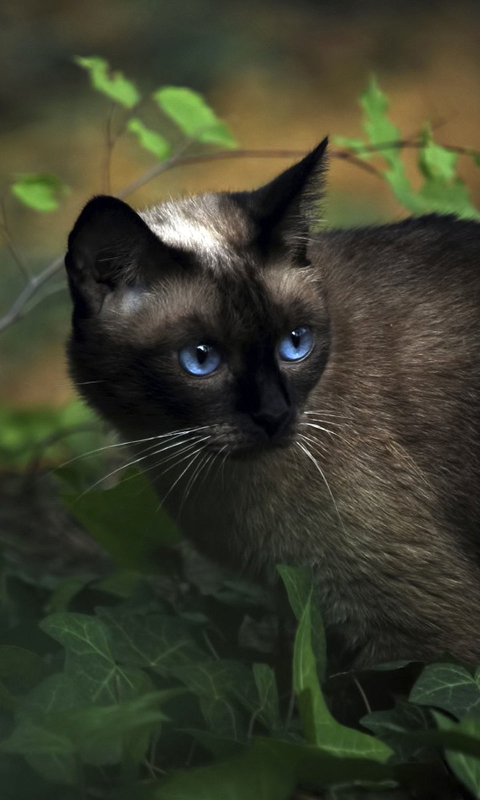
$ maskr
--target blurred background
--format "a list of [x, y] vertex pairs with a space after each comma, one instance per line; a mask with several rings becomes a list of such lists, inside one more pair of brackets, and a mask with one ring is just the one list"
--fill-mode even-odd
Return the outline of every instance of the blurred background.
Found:
[[[102, 187], [109, 102], [91, 89], [86, 73], [73, 62], [73, 56], [103, 56], [147, 94], [164, 84], [184, 85], [201, 92], [230, 127], [242, 148], [308, 149], [326, 134], [361, 136], [360, 115], [357, 98], [373, 72], [391, 101], [391, 117], [406, 136], [415, 133], [428, 118], [438, 126], [436, 137], [442, 143], [480, 147], [480, 8], [479, 2], [449, 3], [405, 2], [370, 2], [306, 0], [95, 0], [2, 0], [0, 7], [0, 189], [9, 232], [17, 250], [35, 273], [64, 251], [68, 231], [83, 203]], [[63, 347], [69, 324], [69, 298], [59, 275], [50, 284], [53, 291], [16, 324], [0, 335], [0, 404], [19, 409], [66, 404], [73, 395], [64, 362]], [[176, 169], [158, 177], [128, 199], [134, 205], [148, 205], [170, 195], [214, 189], [254, 187], [288, 165], [288, 159], [256, 159], [222, 160]], [[405, 214], [382, 181], [351, 164], [332, 159], [326, 220], [345, 225], [394, 219]], [[54, 172], [72, 189], [56, 213], [38, 214], [19, 204], [8, 190], [16, 173]], [[112, 191], [117, 191], [156, 162], [129, 137], [123, 137], [115, 146], [112, 163]], [[25, 281], [3, 238], [0, 242], [0, 316], [8, 309]], [[480, 195], [480, 172], [467, 163], [459, 165], [477, 203]]]

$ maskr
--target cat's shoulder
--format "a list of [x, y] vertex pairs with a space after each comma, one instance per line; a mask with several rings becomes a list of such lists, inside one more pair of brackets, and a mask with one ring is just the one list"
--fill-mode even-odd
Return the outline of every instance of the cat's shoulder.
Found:
[[378, 264], [391, 265], [395, 263], [398, 270], [413, 268], [420, 263], [436, 271], [450, 269], [455, 265], [463, 270], [478, 272], [478, 265], [480, 261], [480, 223], [474, 220], [459, 219], [453, 215], [428, 214], [423, 216], [413, 217], [388, 224], [359, 227], [348, 229], [334, 229], [326, 230], [314, 236], [309, 249], [313, 262], [333, 259], [336, 263], [343, 260], [364, 268]]

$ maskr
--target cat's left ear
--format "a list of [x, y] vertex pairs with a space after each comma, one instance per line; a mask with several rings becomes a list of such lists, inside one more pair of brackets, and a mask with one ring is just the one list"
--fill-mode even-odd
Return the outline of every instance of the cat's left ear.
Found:
[[283, 172], [267, 184], [254, 191], [237, 193], [236, 197], [246, 209], [258, 228], [259, 238], [267, 248], [278, 242], [285, 245], [296, 254], [305, 249], [309, 234], [320, 221], [320, 202], [323, 194], [324, 178], [327, 166], [327, 154], [328, 136], [300, 161]]
[[76, 315], [85, 317], [94, 316], [100, 311], [107, 295], [120, 287], [136, 285], [141, 276], [147, 276], [155, 259], [159, 262], [165, 262], [168, 257], [166, 250], [141, 217], [127, 204], [116, 198], [108, 196], [97, 196], [87, 203], [76, 222], [68, 240], [68, 250], [65, 260], [71, 294], [74, 301]]

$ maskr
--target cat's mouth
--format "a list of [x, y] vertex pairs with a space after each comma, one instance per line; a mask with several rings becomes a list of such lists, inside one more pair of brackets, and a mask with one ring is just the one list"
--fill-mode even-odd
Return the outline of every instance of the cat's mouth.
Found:
[[244, 461], [256, 459], [268, 453], [284, 450], [293, 445], [296, 437], [291, 433], [274, 440], [270, 439], [259, 441], [240, 443], [236, 444], [224, 449], [224, 453], [228, 451], [228, 458], [237, 461]]

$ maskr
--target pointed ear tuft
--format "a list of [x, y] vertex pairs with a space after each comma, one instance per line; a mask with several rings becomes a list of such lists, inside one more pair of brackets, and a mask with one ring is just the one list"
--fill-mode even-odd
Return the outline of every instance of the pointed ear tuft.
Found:
[[160, 247], [160, 243], [143, 219], [129, 206], [119, 199], [109, 196], [97, 196], [87, 203], [76, 222], [68, 240], [68, 250], [65, 261], [71, 292], [77, 311], [86, 316], [98, 313], [102, 306], [105, 296], [119, 285], [132, 285], [138, 280], [141, 270], [146, 268], [156, 247]]
[[258, 226], [260, 238], [270, 246], [276, 241], [281, 241], [296, 252], [298, 243], [304, 241], [305, 245], [309, 234], [319, 223], [320, 205], [326, 168], [328, 137], [325, 137], [319, 144], [299, 162], [290, 167], [267, 184], [252, 192], [242, 192], [234, 195], [246, 209]]

